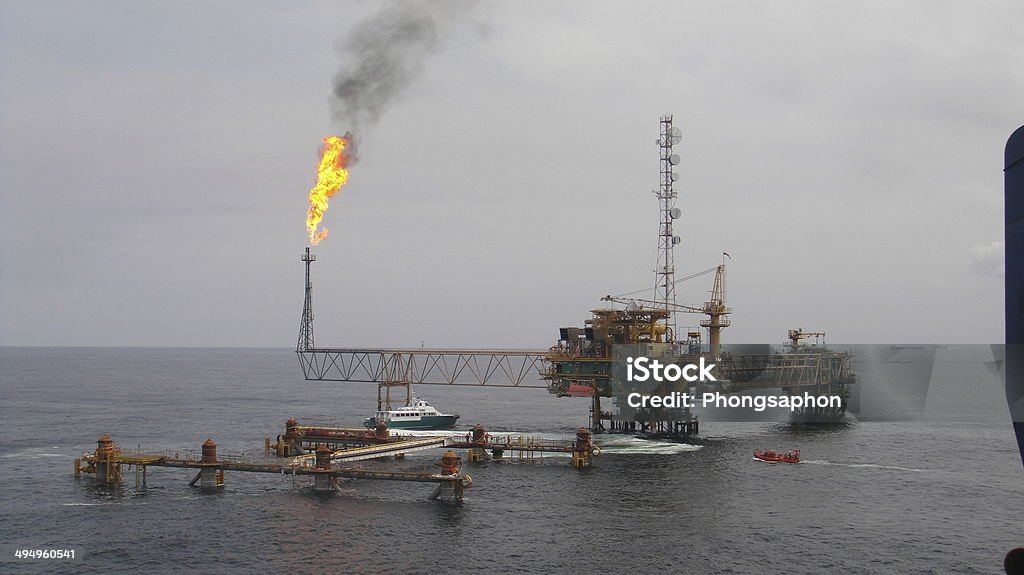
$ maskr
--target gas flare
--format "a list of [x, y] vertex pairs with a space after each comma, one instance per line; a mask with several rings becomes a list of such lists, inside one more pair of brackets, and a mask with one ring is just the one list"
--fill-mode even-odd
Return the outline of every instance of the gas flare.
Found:
[[344, 137], [330, 136], [324, 138], [320, 161], [317, 170], [317, 181], [314, 187], [310, 190], [306, 226], [309, 234], [310, 244], [315, 246], [327, 236], [328, 232], [326, 228], [319, 231], [317, 229], [328, 206], [328, 201], [348, 180], [348, 168], [351, 158], [350, 147], [352, 142], [351, 135], [347, 133]]

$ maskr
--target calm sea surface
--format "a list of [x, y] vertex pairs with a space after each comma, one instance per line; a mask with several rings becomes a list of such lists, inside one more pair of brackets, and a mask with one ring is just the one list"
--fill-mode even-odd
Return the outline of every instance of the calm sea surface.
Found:
[[[924, 422], [854, 422], [824, 429], [793, 426], [785, 422], [706, 422], [693, 445], [652, 442], [629, 437], [600, 437], [605, 452], [592, 469], [574, 470], [566, 457], [546, 457], [539, 461], [466, 464], [475, 484], [460, 507], [428, 501], [432, 484], [351, 481], [331, 497], [313, 495], [305, 482], [275, 475], [228, 473], [223, 491], [207, 495], [189, 487], [190, 470], [150, 468], [147, 489], [136, 489], [131, 471], [120, 489], [99, 487], [88, 477], [74, 480], [72, 462], [107, 432], [123, 447], [196, 449], [210, 436], [224, 453], [245, 453], [261, 458], [264, 437], [281, 434], [287, 417], [357, 425], [375, 409], [375, 385], [304, 382], [293, 351], [272, 349], [0, 348], [0, 390], [4, 440], [0, 442], [1, 572], [80, 573], [103, 572], [316, 573], [628, 573], [1000, 573], [1004, 553], [1024, 543], [1024, 477], [1001, 390], [979, 347], [940, 350], [927, 399], [942, 408], [925, 410]], [[516, 431], [561, 438], [587, 422], [588, 400], [552, 397], [542, 390], [424, 386], [417, 391], [443, 411], [461, 414], [460, 427], [482, 422], [490, 431]], [[806, 465], [765, 465], [750, 460], [755, 447], [789, 448], [800, 446]], [[431, 450], [400, 461], [364, 462], [367, 467], [406, 471], [433, 469], [440, 452]], [[76, 548], [79, 558], [72, 561], [14, 560], [15, 548]]]

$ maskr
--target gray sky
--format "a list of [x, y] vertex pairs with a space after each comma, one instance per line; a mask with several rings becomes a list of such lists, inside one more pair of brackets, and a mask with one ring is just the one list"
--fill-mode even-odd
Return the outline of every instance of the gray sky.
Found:
[[[657, 242], [658, 116], [670, 112], [682, 129], [677, 267], [680, 276], [713, 266], [729, 251], [728, 300], [734, 311], [726, 342], [781, 342], [788, 328], [824, 329], [835, 342], [989, 342], [1002, 340], [1002, 194], [1002, 151], [1007, 136], [1024, 121], [1024, 4], [1017, 2], [957, 3], [515, 2], [435, 8], [437, 44], [378, 119], [361, 127], [361, 159], [324, 217], [332, 235], [315, 249], [314, 292], [317, 344], [546, 347], [562, 325], [581, 325], [601, 296], [652, 286]], [[330, 92], [354, 27], [374, 13], [378, 3], [311, 2], [266, 3], [2, 2], [0, 17], [0, 345], [292, 346], [301, 311], [305, 211], [321, 138], [349, 128], [331, 119]], [[680, 285], [679, 302], [702, 303], [711, 284], [708, 276]]]

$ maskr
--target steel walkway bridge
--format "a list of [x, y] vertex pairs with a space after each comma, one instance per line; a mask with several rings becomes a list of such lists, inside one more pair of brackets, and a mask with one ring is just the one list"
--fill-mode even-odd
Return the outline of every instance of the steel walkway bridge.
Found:
[[547, 386], [539, 377], [546, 350], [448, 349], [381, 349], [359, 348], [300, 348], [296, 350], [306, 380], [365, 382], [387, 385], [425, 384], [474, 386], [546, 388]]

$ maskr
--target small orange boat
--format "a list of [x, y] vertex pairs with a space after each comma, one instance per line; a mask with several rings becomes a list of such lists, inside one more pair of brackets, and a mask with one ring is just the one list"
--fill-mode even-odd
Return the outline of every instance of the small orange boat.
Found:
[[569, 397], [592, 397], [594, 394], [594, 387], [576, 383], [571, 383], [566, 390]]
[[753, 452], [753, 460], [762, 461], [770, 463], [800, 463], [800, 448], [796, 449], [782, 453], [771, 450], [762, 450], [758, 449]]

